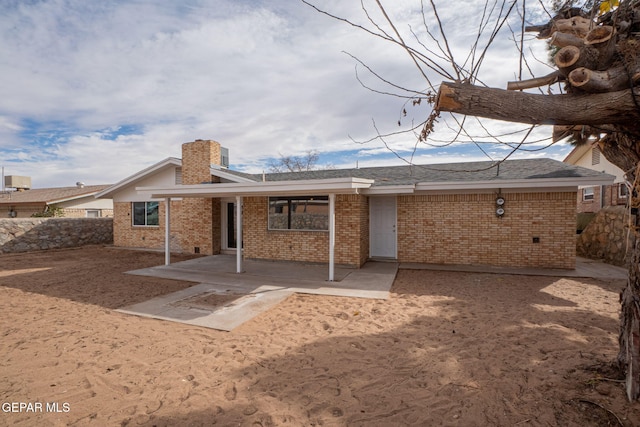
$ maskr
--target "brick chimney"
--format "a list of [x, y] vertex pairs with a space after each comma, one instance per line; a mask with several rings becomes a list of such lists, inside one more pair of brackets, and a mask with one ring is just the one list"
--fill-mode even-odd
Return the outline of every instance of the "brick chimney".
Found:
[[221, 147], [218, 142], [211, 140], [203, 140], [199, 139], [192, 142], [182, 144], [182, 179], [183, 184], [198, 184], [211, 181], [210, 164], [220, 165], [221, 161]]
[[[210, 255], [220, 253], [221, 239], [221, 207], [219, 199], [203, 198], [184, 198], [182, 202], [182, 246], [192, 252]], [[210, 165], [221, 165], [221, 147], [218, 142], [211, 140], [199, 140], [182, 144], [182, 185], [208, 183], [212, 181]]]

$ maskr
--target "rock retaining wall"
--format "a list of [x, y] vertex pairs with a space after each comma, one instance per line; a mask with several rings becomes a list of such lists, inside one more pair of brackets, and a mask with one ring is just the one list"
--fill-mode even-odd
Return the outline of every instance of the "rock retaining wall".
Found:
[[578, 256], [594, 259], [599, 259], [612, 264], [623, 266], [629, 265], [628, 264], [633, 246], [633, 237], [628, 231], [627, 226], [629, 219], [625, 206], [614, 206], [601, 209], [586, 227], [579, 236], [578, 234], [576, 250]]
[[13, 219], [0, 219], [0, 253], [12, 253], [83, 246], [93, 244], [111, 244], [113, 240], [113, 218], [15, 218]]

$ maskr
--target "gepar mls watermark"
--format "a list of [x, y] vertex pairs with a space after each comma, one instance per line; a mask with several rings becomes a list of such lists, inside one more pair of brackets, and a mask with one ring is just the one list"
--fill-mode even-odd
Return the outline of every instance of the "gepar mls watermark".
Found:
[[71, 410], [69, 402], [3, 402], [1, 406], [2, 413], [67, 413]]

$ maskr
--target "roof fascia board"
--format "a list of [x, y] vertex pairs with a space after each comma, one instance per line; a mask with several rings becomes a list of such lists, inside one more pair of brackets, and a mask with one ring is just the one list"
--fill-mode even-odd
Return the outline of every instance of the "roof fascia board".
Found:
[[362, 190], [362, 194], [367, 195], [377, 195], [400, 194], [411, 194], [415, 192], [415, 185], [411, 184], [407, 185], [399, 185], [379, 186], [375, 186]]
[[68, 198], [57, 199], [46, 201], [47, 204], [53, 204], [76, 200], [82, 198], [94, 196], [99, 192], [89, 192], [91, 193], [86, 193], [79, 195], [67, 197]]
[[500, 192], [502, 194], [528, 193], [551, 192], [559, 193], [568, 192], [576, 192], [578, 188], [576, 186], [556, 187], [547, 187], [542, 186], [538, 187], [516, 188], [495, 187], [491, 188], [488, 187], [475, 189], [436, 190], [416, 191], [413, 195], [432, 195], [445, 194], [449, 195], [462, 194], [479, 194], [496, 193]]
[[236, 183], [243, 183], [243, 182], [247, 183], [249, 182], [254, 183], [258, 182], [258, 181], [236, 175], [225, 171], [215, 165], [210, 165], [210, 171], [211, 175], [215, 176], [232, 181]]
[[354, 194], [373, 185], [373, 180], [357, 178], [331, 178], [333, 179], [315, 180], [283, 181], [253, 182], [245, 183], [200, 184], [194, 185], [184, 185], [172, 187], [136, 187], [137, 191], [142, 194], [147, 194], [154, 198], [179, 197], [221, 197], [235, 195], [242, 196], [275, 195], [307, 195], [336, 193], [341, 194]]
[[583, 157], [592, 148], [592, 144], [586, 143], [581, 145], [575, 146], [573, 150], [566, 156], [563, 162], [568, 164], [575, 165], [579, 159]]
[[156, 172], [167, 166], [173, 165], [179, 167], [182, 165], [181, 159], [170, 157], [150, 166], [128, 177], [100, 192], [94, 195], [95, 198], [108, 198], [121, 189], [141, 179], [146, 176]]
[[475, 189], [502, 189], [539, 188], [543, 187], [548, 188], [575, 187], [582, 185], [611, 185], [616, 177], [610, 175], [604, 174], [600, 177], [582, 177], [539, 179], [527, 179], [503, 181], [503, 182], [494, 180], [486, 181], [443, 182], [429, 182], [416, 184], [416, 191], [458, 190]]

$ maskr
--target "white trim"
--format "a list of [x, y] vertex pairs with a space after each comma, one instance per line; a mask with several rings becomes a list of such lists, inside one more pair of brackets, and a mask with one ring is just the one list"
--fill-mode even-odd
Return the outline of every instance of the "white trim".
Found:
[[[85, 193], [80, 195], [67, 197], [65, 198], [46, 201], [44, 202], [49, 205], [53, 204], [57, 204], [62, 203], [69, 201], [73, 201], [81, 198], [94, 196], [99, 192], [95, 191], [93, 192]], [[32, 203], [30, 202], [19, 202], [22, 203]], [[34, 202], [37, 203], [41, 203], [39, 202]]]
[[232, 195], [239, 196], [255, 196], [264, 195], [276, 196], [280, 194], [285, 195], [326, 195], [330, 193], [343, 194], [357, 194], [361, 189], [368, 188], [373, 184], [374, 180], [350, 177], [348, 178], [338, 178], [314, 180], [279, 181], [242, 183], [199, 184], [168, 187], [136, 187], [137, 191], [152, 198], [179, 197], [224, 197]]
[[538, 188], [542, 187], [549, 188], [564, 188], [582, 185], [611, 185], [615, 176], [603, 174], [603, 177], [582, 177], [560, 178], [551, 178], [508, 180], [501, 181], [497, 180], [473, 181], [447, 182], [426, 182], [416, 184], [416, 191], [452, 190], [485, 189], [489, 189]]
[[170, 265], [170, 208], [171, 198], [166, 198], [165, 201], [165, 265]]
[[334, 281], [335, 259], [335, 203], [336, 195], [332, 193], [333, 194], [329, 194], [329, 276], [328, 281]]
[[374, 186], [370, 188], [362, 190], [362, 194], [367, 195], [386, 195], [407, 194], [411, 194], [415, 193], [416, 189], [416, 184], [410, 184], [408, 185], [386, 185]]
[[243, 213], [243, 198], [240, 196], [236, 196], [236, 256], [236, 273], [242, 273], [243, 243], [242, 245], [243, 239], [242, 219]]
[[229, 180], [236, 183], [246, 183], [250, 182], [254, 183], [259, 181], [248, 178], [236, 175], [228, 172], [229, 171], [222, 170], [220, 166], [211, 164], [210, 167], [210, 175], [216, 176], [220, 178]]
[[98, 198], [111, 198], [113, 194], [125, 187], [126, 187], [150, 174], [156, 173], [168, 166], [182, 167], [182, 162], [180, 159], [169, 157], [134, 174], [98, 193], [93, 197]]

